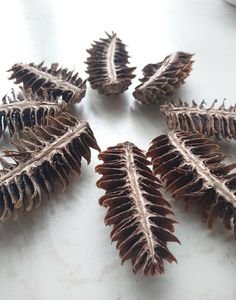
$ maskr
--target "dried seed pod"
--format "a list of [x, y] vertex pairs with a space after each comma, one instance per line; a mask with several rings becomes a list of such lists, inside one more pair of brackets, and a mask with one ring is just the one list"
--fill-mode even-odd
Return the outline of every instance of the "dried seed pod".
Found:
[[167, 191], [170, 191], [173, 197], [177, 199], [184, 199], [188, 205], [192, 203], [197, 203], [202, 217], [203, 221], [207, 223], [209, 228], [212, 228], [214, 220], [218, 217], [222, 218], [225, 228], [231, 229], [231, 222], [233, 219], [234, 233], [236, 239], [236, 173], [230, 173], [236, 167], [236, 163], [228, 165], [221, 163], [226, 156], [218, 151], [219, 146], [203, 135], [199, 133], [194, 133], [174, 131], [170, 131], [167, 135], [162, 135], [154, 139], [147, 155], [152, 158], [154, 173], [161, 175], [161, 180], [164, 184]]
[[[90, 163], [90, 147], [99, 150], [94, 136], [87, 122], [80, 121], [68, 113], [62, 113], [55, 118], [50, 116], [47, 117], [47, 125], [43, 127], [36, 125], [31, 129], [26, 130], [23, 139], [12, 140], [12, 143], [18, 150], [4, 150], [4, 155], [0, 160], [1, 169], [0, 174], [0, 221], [12, 218], [16, 218], [21, 213], [27, 211], [31, 211], [34, 207], [38, 207], [45, 196], [50, 196], [59, 186], [65, 188], [69, 182], [69, 176], [73, 174], [80, 174], [81, 168], [81, 160], [83, 156]], [[9, 162], [4, 156], [12, 158], [14, 162]]]
[[202, 133], [207, 136], [212, 136], [217, 138], [232, 139], [236, 139], [236, 105], [230, 107], [226, 109], [223, 102], [219, 108], [215, 108], [216, 100], [213, 103], [208, 109], [204, 107], [205, 102], [204, 101], [198, 106], [193, 100], [192, 106], [190, 106], [185, 102], [179, 100], [179, 104], [167, 103], [161, 106], [161, 110], [166, 120], [167, 124], [170, 129], [183, 131], [196, 132]]
[[155, 64], [149, 64], [144, 67], [143, 72], [144, 77], [140, 80], [142, 83], [136, 87], [133, 94], [135, 98], [145, 104], [150, 103], [154, 103], [163, 99], [165, 99], [176, 89], [180, 86], [189, 75], [192, 69], [193, 60], [192, 59], [193, 54], [186, 53], [182, 52], [175, 52], [165, 58], [162, 62]]
[[27, 127], [32, 127], [35, 125], [39, 125], [46, 126], [46, 116], [55, 116], [65, 108], [65, 103], [58, 103], [58, 100], [53, 98], [47, 97], [39, 97], [31, 93], [21, 92], [17, 94], [12, 89], [12, 96], [5, 95], [2, 100], [3, 104], [0, 105], [0, 137], [2, 137], [3, 133], [8, 129], [11, 136], [15, 133], [18, 133], [22, 131]]
[[50, 68], [45, 67], [43, 62], [37, 65], [33, 63], [27, 64], [18, 63], [14, 65], [9, 71], [13, 72], [9, 79], [16, 79], [15, 84], [23, 83], [24, 89], [27, 90], [30, 88], [35, 93], [40, 96], [44, 95], [45, 93], [49, 94], [55, 98], [61, 96], [64, 101], [68, 104], [72, 104], [79, 103], [85, 95], [86, 91], [86, 82], [81, 79], [78, 75], [78, 73], [74, 73], [74, 71], [69, 71], [65, 68], [58, 68], [58, 63], [53, 63]]
[[126, 90], [131, 83], [132, 78], [134, 78], [133, 71], [137, 68], [133, 67], [131, 68], [127, 67], [128, 61], [128, 54], [122, 41], [117, 37], [116, 33], [112, 33], [112, 35], [107, 34], [108, 38], [106, 39], [100, 39], [99, 41], [95, 41], [91, 49], [87, 50], [90, 55], [87, 59], [86, 63], [88, 64], [87, 72], [89, 75], [88, 79], [93, 89], [98, 89], [99, 93], [107, 95], [118, 94]]
[[178, 240], [173, 234], [175, 221], [166, 215], [173, 214], [170, 205], [163, 197], [159, 190], [161, 186], [158, 179], [157, 180], [148, 166], [150, 163], [145, 157], [144, 152], [130, 142], [126, 142], [109, 148], [105, 151], [100, 153], [98, 158], [104, 161], [104, 163], [96, 167], [96, 172], [102, 174], [101, 179], [97, 181], [97, 186], [106, 190], [106, 194], [99, 200], [100, 205], [108, 208], [105, 220], [105, 225], [113, 225], [113, 229], [111, 233], [111, 241], [117, 241], [117, 248], [119, 250], [122, 263], [131, 258], [134, 274], [140, 270], [146, 275], [152, 275], [164, 273], [163, 258], [170, 262], [177, 261], [166, 246], [168, 241], [178, 242]]

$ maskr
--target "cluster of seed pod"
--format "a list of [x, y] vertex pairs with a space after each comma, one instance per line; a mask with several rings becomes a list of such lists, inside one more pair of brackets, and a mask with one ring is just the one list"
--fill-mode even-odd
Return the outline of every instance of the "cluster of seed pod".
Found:
[[[136, 68], [127, 66], [129, 57], [124, 45], [114, 32], [112, 35], [107, 34], [107, 37], [94, 42], [91, 49], [87, 50], [90, 55], [86, 62], [88, 66], [87, 71], [89, 75], [88, 80], [91, 84], [92, 88], [96, 89], [101, 93], [107, 95], [118, 94], [126, 90], [131, 83], [132, 78], [134, 78], [133, 72]], [[145, 104], [148, 103], [153, 103], [165, 99], [175, 90], [180, 86], [189, 75], [192, 69], [193, 60], [192, 59], [192, 54], [181, 52], [175, 52], [168, 56], [161, 62], [154, 64], [148, 64], [143, 69], [143, 79], [140, 79], [141, 84], [136, 87], [133, 96], [139, 101]]]
[[[166, 57], [162, 62], [145, 66], [143, 70], [144, 78], [140, 80], [141, 84], [135, 88], [133, 95], [139, 101], [145, 104], [154, 103], [163, 99], [167, 102], [160, 107], [169, 128], [169, 133], [155, 138], [146, 154], [131, 143], [127, 142], [110, 147], [98, 156], [105, 162], [97, 166], [96, 171], [102, 175], [101, 179], [97, 182], [98, 187], [105, 189], [106, 193], [99, 201], [102, 206], [108, 208], [105, 220], [106, 225], [113, 225], [111, 236], [112, 241], [116, 241], [122, 261], [130, 259], [133, 265], [134, 273], [141, 269], [145, 275], [152, 275], [163, 272], [163, 258], [171, 262], [175, 260], [167, 248], [166, 241], [178, 241], [175, 237], [169, 233], [174, 230], [174, 221], [167, 216], [171, 212], [168, 201], [164, 200], [159, 191], [161, 183], [156, 184], [154, 175], [160, 175], [160, 180], [166, 190], [171, 193], [172, 197], [185, 200], [188, 204], [197, 202], [203, 220], [211, 228], [216, 218], [221, 218], [226, 229], [234, 228], [234, 235], [236, 239], [236, 173], [232, 172], [236, 166], [236, 163], [228, 165], [222, 163], [226, 156], [219, 151], [219, 146], [209, 138], [236, 139], [236, 108], [232, 106], [226, 109], [223, 103], [219, 108], [215, 108], [216, 101], [208, 108], [204, 108], [204, 100], [199, 106], [193, 101], [192, 107], [180, 100], [178, 104], [168, 101], [169, 97], [191, 73], [193, 61], [191, 53], [177, 52]], [[102, 92], [103, 84], [107, 85], [113, 81], [109, 74], [114, 74], [116, 70], [121, 70], [125, 74], [124, 65], [115, 64], [112, 72], [110, 59], [119, 51], [121, 45], [114, 46], [116, 35], [108, 36], [108, 38], [96, 43], [89, 52], [91, 56], [88, 60], [88, 70], [93, 88], [97, 88]], [[106, 78], [106, 83], [99, 81], [99, 70], [101, 61], [103, 73]], [[150, 156], [154, 173], [147, 167]], [[165, 247], [160, 250], [158, 243]], [[97, 81], [101, 86], [93, 85]], [[99, 47], [99, 54], [94, 50]], [[161, 235], [164, 228], [166, 235]], [[128, 75], [130, 69], [126, 68]], [[114, 53], [110, 54], [113, 48]]]
[[[208, 108], [204, 108], [204, 101], [199, 106], [194, 102], [191, 106], [180, 100], [178, 104], [168, 101], [160, 107], [170, 130], [167, 134], [156, 137], [146, 153], [130, 142], [120, 143], [101, 152], [92, 130], [87, 122], [79, 120], [67, 112], [67, 108], [81, 102], [86, 92], [86, 81], [81, 79], [76, 72], [60, 67], [54, 62], [48, 69], [43, 62], [39, 64], [30, 64], [16, 63], [10, 70], [11, 74], [10, 79], [14, 79], [17, 84], [22, 83], [21, 92], [17, 93], [12, 89], [12, 96], [4, 95], [0, 109], [0, 137], [8, 131], [15, 150], [4, 149], [4, 156], [0, 158], [0, 220], [15, 219], [23, 212], [30, 211], [39, 205], [45, 196], [49, 197], [58, 187], [64, 188], [69, 184], [71, 175], [80, 174], [82, 158], [90, 162], [92, 148], [100, 152], [98, 158], [104, 162], [96, 167], [96, 172], [102, 175], [96, 186], [105, 190], [105, 195], [100, 198], [99, 204], [106, 208], [105, 224], [113, 226], [110, 239], [116, 242], [122, 262], [130, 259], [134, 273], [140, 271], [146, 276], [164, 273], [164, 259], [171, 263], [177, 260], [168, 248], [168, 242], [180, 242], [174, 234], [176, 220], [169, 215], [175, 215], [170, 204], [161, 193], [162, 186], [176, 199], [181, 198], [188, 203], [197, 202], [204, 222], [211, 228], [216, 218], [221, 218], [226, 229], [233, 228], [236, 239], [236, 173], [232, 172], [236, 164], [227, 165], [222, 163], [225, 157], [219, 150], [219, 146], [208, 137], [236, 139], [236, 106], [226, 109], [223, 103], [219, 108], [215, 108], [216, 101]], [[93, 88], [106, 95], [116, 95], [128, 89], [134, 76], [135, 67], [128, 67], [128, 53], [125, 46], [114, 32], [106, 38], [95, 41], [88, 53], [87, 65], [88, 80]], [[146, 65], [143, 69], [143, 77], [133, 93], [134, 98], [145, 104], [157, 102], [168, 98], [190, 74], [193, 62], [191, 53], [176, 52], [167, 56], [162, 62]], [[6, 157], [12, 158], [10, 163]]]
[[[11, 137], [10, 142], [16, 150], [3, 149], [3, 155], [0, 159], [0, 220], [4, 221], [11, 218], [16, 219], [21, 212], [31, 211], [34, 207], [38, 207], [44, 197], [50, 197], [52, 193], [60, 187], [64, 188], [69, 184], [71, 175], [81, 174], [81, 161], [84, 157], [89, 164], [91, 156], [90, 147], [100, 151], [93, 133], [88, 123], [80, 120], [68, 113], [67, 109], [80, 102], [85, 95], [86, 89], [86, 82], [81, 79], [78, 74], [65, 68], [59, 68], [57, 63], [53, 63], [49, 69], [43, 63], [37, 64], [32, 63], [28, 64], [17, 63], [8, 71], [12, 74], [9, 79], [15, 79], [16, 84], [22, 83], [21, 91], [17, 92], [12, 89], [12, 95], [5, 95], [0, 106], [0, 137], [8, 133]], [[10, 157], [11, 161], [6, 158]]]

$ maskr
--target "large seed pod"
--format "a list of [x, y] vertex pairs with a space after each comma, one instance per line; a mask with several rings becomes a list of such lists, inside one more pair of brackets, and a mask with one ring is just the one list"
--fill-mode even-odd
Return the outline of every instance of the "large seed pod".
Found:
[[102, 174], [101, 179], [97, 181], [97, 186], [106, 190], [106, 194], [98, 200], [101, 205], [108, 208], [105, 220], [105, 225], [113, 225], [113, 229], [111, 233], [111, 241], [117, 241], [117, 248], [119, 250], [122, 263], [131, 258], [134, 273], [141, 270], [144, 275], [152, 275], [164, 273], [163, 258], [170, 262], [177, 261], [166, 246], [168, 241], [178, 242], [178, 240], [173, 234], [175, 221], [167, 216], [173, 213], [169, 204], [163, 197], [160, 191], [161, 185], [148, 166], [150, 163], [145, 157], [144, 153], [131, 142], [126, 142], [109, 148], [105, 151], [100, 153], [98, 158], [104, 161], [104, 163], [96, 167], [96, 172]]
[[4, 96], [0, 105], [0, 137], [2, 137], [3, 133], [8, 129], [10, 135], [21, 132], [28, 127], [32, 127], [35, 125], [46, 126], [46, 116], [55, 116], [65, 108], [65, 103], [58, 103], [58, 100], [53, 98], [47, 97], [40, 97], [31, 93], [21, 92], [17, 94], [12, 89], [12, 96]]
[[211, 137], [212, 136], [217, 138], [232, 139], [236, 139], [236, 105], [230, 107], [226, 109], [223, 102], [219, 108], [215, 108], [216, 100], [213, 103], [209, 108], [204, 108], [204, 101], [198, 106], [193, 100], [192, 106], [190, 106], [185, 102], [179, 100], [179, 104], [171, 103], [167, 103], [161, 106], [161, 110], [166, 119], [167, 125], [170, 129], [182, 131], [197, 132], [202, 133], [207, 136]]
[[86, 91], [86, 82], [81, 79], [78, 75], [78, 73], [74, 73], [74, 71], [69, 71], [65, 68], [58, 68], [58, 63], [52, 63], [50, 69], [43, 65], [43, 62], [37, 65], [33, 63], [28, 64], [16, 63], [9, 71], [13, 72], [9, 79], [16, 79], [15, 82], [16, 84], [23, 83], [24, 89], [27, 90], [30, 88], [35, 93], [40, 96], [44, 95], [45, 93], [49, 94], [55, 98], [61, 96], [64, 101], [68, 104], [72, 104], [79, 103], [85, 95]]
[[143, 73], [144, 77], [140, 80], [142, 83], [136, 87], [133, 94], [135, 98], [145, 104], [150, 103], [154, 103], [161, 100], [165, 99], [176, 89], [180, 86], [189, 75], [192, 69], [193, 60], [192, 59], [193, 54], [186, 53], [182, 52], [175, 52], [165, 58], [162, 62], [155, 64], [150, 64], [146, 65], [143, 69]]
[[[63, 113], [55, 118], [50, 116], [47, 117], [47, 125], [43, 127], [36, 125], [31, 129], [26, 130], [23, 139], [12, 140], [12, 143], [18, 150], [4, 150], [4, 156], [0, 158], [1, 169], [0, 174], [0, 221], [12, 218], [16, 218], [21, 213], [27, 211], [31, 211], [34, 207], [38, 207], [43, 199], [50, 196], [59, 187], [65, 188], [69, 183], [69, 177], [73, 174], [80, 174], [81, 168], [81, 160], [83, 156], [90, 163], [90, 147], [99, 150], [94, 136], [87, 122], [80, 121], [68, 113]], [[4, 157], [11, 157], [14, 162], [7, 161]]]
[[133, 67], [131, 68], [127, 67], [128, 61], [128, 54], [122, 41], [117, 37], [116, 33], [112, 33], [112, 35], [107, 34], [108, 38], [106, 39], [100, 39], [99, 41], [95, 41], [91, 49], [87, 50], [90, 55], [87, 59], [86, 63], [88, 64], [87, 72], [89, 75], [88, 80], [90, 83], [92, 88], [98, 89], [99, 93], [109, 95], [118, 94], [126, 90], [131, 83], [132, 78], [134, 78], [133, 71], [137, 68]]
[[234, 233], [236, 239], [236, 173], [230, 173], [236, 167], [236, 163], [228, 165], [221, 163], [226, 156], [218, 151], [219, 146], [212, 141], [201, 134], [197, 133], [171, 131], [166, 135], [162, 135], [154, 139], [148, 152], [147, 156], [151, 157], [155, 174], [160, 174], [166, 190], [171, 192], [172, 196], [177, 199], [184, 199], [188, 205], [192, 203], [197, 203], [204, 222], [208, 224], [211, 229], [214, 221], [218, 217], [222, 218], [225, 228], [231, 229], [231, 222], [233, 219]]

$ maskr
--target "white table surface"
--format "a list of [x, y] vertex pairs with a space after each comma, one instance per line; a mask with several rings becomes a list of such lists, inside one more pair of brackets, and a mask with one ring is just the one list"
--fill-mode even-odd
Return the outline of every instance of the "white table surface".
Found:
[[[141, 75], [141, 69], [145, 64], [158, 62], [173, 51], [179, 50], [196, 53], [193, 73], [175, 95], [191, 102], [193, 98], [198, 102], [204, 98], [210, 104], [216, 97], [220, 100], [227, 97], [227, 104], [233, 104], [236, 99], [236, 9], [221, 0], [190, 0], [116, 1], [101, 0], [97, 1], [23, 0], [0, 1], [1, 50], [0, 63], [0, 91], [2, 96], [9, 91], [13, 84], [7, 81], [8, 74], [4, 72], [16, 62], [39, 62], [45, 59], [47, 64], [57, 61], [62, 65], [78, 70], [85, 79], [85, 68], [86, 50], [94, 39], [104, 36], [104, 31], [116, 31], [121, 39], [128, 45], [132, 66], [137, 66], [137, 76], [129, 90], [119, 97], [107, 97], [99, 95], [88, 87], [87, 95], [75, 110], [76, 115], [89, 121], [101, 148], [128, 140], [146, 150], [151, 139], [168, 131], [160, 114], [158, 105], [142, 106], [133, 99], [132, 92]], [[95, 174], [94, 168], [98, 161], [96, 152], [94, 150], [91, 164], [83, 167], [82, 176], [74, 181], [65, 193], [60, 193], [31, 213], [23, 215], [18, 221], [1, 224], [0, 229], [0, 300], [62, 300], [66, 299], [91, 300], [170, 300], [175, 299], [190, 300], [232, 300], [236, 299], [236, 243], [233, 239], [232, 232], [226, 232], [220, 222], [216, 223], [214, 230], [209, 231], [194, 211], [185, 212], [181, 204], [172, 202], [179, 223], [176, 227], [176, 234], [182, 242], [182, 246], [170, 244], [170, 248], [178, 260], [178, 264], [165, 264], [166, 272], [162, 277], [144, 278], [140, 275], [134, 276], [129, 261], [122, 266], [114, 243], [112, 246], [109, 239], [110, 228], [106, 228], [102, 222], [106, 211], [96, 203], [104, 191], [97, 189], [95, 183], [99, 176]], [[235, 154], [236, 144], [223, 143], [225, 151]]]

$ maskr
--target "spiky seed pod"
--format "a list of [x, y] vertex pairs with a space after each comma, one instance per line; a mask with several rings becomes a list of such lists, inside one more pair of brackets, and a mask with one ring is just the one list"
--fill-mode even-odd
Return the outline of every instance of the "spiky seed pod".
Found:
[[12, 96], [4, 96], [0, 105], [0, 138], [3, 134], [7, 128], [11, 137], [13, 134], [22, 132], [26, 127], [32, 127], [35, 125], [39, 125], [46, 126], [46, 116], [55, 116], [65, 108], [65, 103], [58, 103], [57, 99], [52, 98], [48, 97], [40, 97], [31, 93], [21, 92], [17, 94], [12, 89]]
[[50, 68], [44, 66], [44, 61], [37, 65], [33, 63], [27, 64], [17, 63], [8, 71], [12, 73], [9, 79], [15, 79], [15, 84], [23, 83], [24, 89], [27, 90], [30, 88], [35, 93], [40, 96], [44, 95], [45, 93], [49, 94], [55, 98], [61, 96], [62, 98], [67, 104], [72, 105], [80, 102], [85, 95], [86, 91], [86, 82], [81, 79], [78, 75], [78, 73], [74, 73], [74, 71], [69, 71], [65, 68], [59, 68], [57, 63], [53, 63]]
[[152, 275], [164, 273], [163, 258], [170, 262], [177, 261], [166, 246], [168, 241], [178, 242], [178, 240], [173, 234], [175, 221], [166, 215], [173, 214], [169, 203], [163, 197], [160, 191], [161, 185], [148, 166], [150, 163], [145, 157], [144, 152], [129, 142], [125, 142], [109, 148], [99, 154], [99, 158], [105, 162], [96, 167], [96, 172], [103, 175], [97, 183], [98, 187], [106, 190], [106, 194], [99, 200], [100, 205], [108, 208], [105, 220], [105, 225], [113, 225], [113, 229], [111, 233], [111, 241], [117, 241], [117, 248], [119, 250], [122, 263], [131, 258], [134, 274], [140, 270], [145, 275]]
[[219, 146], [212, 141], [201, 134], [197, 133], [171, 131], [166, 135], [162, 135], [154, 139], [150, 148], [147, 154], [148, 157], [151, 157], [155, 174], [160, 174], [166, 190], [171, 192], [172, 196], [177, 199], [183, 199], [187, 202], [187, 206], [193, 203], [197, 203], [202, 217], [203, 221], [207, 223], [209, 228], [212, 228], [214, 220], [218, 217], [222, 218], [225, 228], [231, 229], [231, 222], [233, 219], [234, 235], [236, 239], [236, 173], [230, 173], [236, 167], [236, 163], [228, 165], [221, 162], [227, 157], [218, 151]]
[[107, 95], [118, 94], [126, 90], [131, 83], [132, 78], [134, 78], [133, 71], [137, 68], [133, 67], [131, 68], [127, 67], [128, 62], [128, 54], [122, 41], [117, 37], [116, 33], [112, 33], [112, 35], [107, 34], [108, 38], [99, 40], [94, 42], [91, 49], [86, 51], [91, 55], [87, 59], [87, 72], [89, 75], [88, 79], [93, 89], [98, 89], [99, 93]]
[[224, 101], [218, 108], [215, 108], [216, 100], [213, 103], [209, 108], [204, 108], [205, 100], [199, 106], [193, 101], [191, 106], [187, 105], [189, 104], [180, 100], [179, 99], [179, 104], [171, 103], [167, 103], [161, 106], [161, 110], [166, 120], [167, 125], [170, 129], [182, 131], [197, 132], [202, 133], [207, 136], [212, 137], [228, 139], [236, 139], [236, 105], [230, 106], [227, 110], [224, 105]]
[[[50, 116], [47, 117], [47, 125], [43, 127], [36, 125], [33, 128], [26, 131], [23, 139], [17, 139], [12, 142], [17, 150], [5, 150], [4, 155], [0, 159], [1, 168], [0, 175], [0, 221], [12, 218], [16, 218], [21, 213], [27, 211], [31, 211], [34, 207], [38, 207], [45, 196], [48, 197], [59, 187], [65, 188], [69, 183], [69, 177], [73, 174], [80, 174], [81, 168], [81, 160], [83, 156], [90, 163], [90, 147], [99, 150], [94, 136], [87, 122], [80, 121], [68, 113], [63, 113], [55, 118]], [[7, 161], [4, 156], [13, 158], [14, 162]]]
[[155, 64], [150, 64], [146, 65], [143, 69], [143, 73], [144, 77], [140, 80], [142, 83], [136, 87], [133, 96], [139, 101], [145, 104], [150, 103], [155, 103], [158, 101], [165, 99], [176, 89], [180, 86], [189, 75], [192, 69], [193, 60], [192, 59], [193, 54], [182, 52], [175, 52], [165, 58], [162, 62]]

